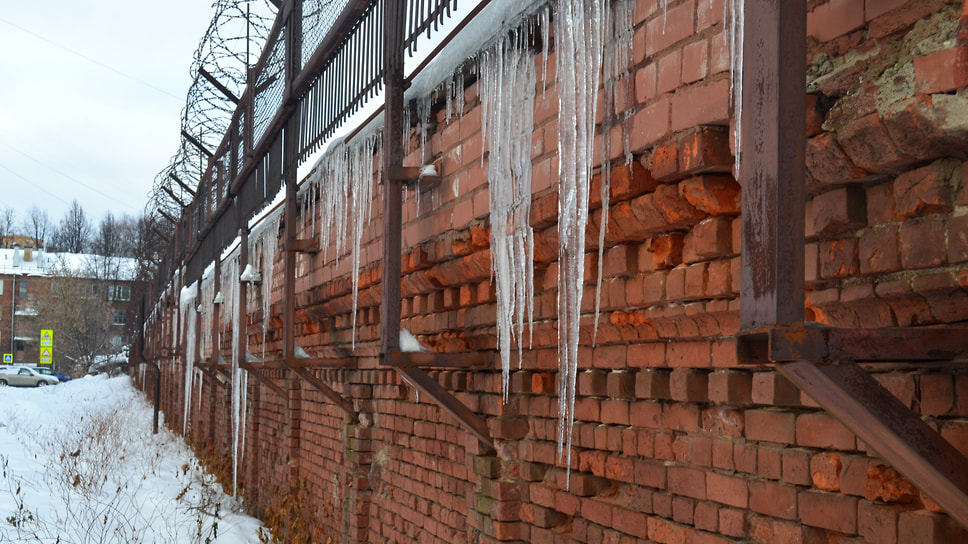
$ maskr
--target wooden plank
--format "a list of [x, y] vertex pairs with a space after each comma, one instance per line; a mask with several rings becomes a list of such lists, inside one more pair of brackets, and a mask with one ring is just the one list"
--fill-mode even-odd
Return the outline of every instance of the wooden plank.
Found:
[[876, 452], [964, 526], [968, 528], [968, 460], [956, 449], [855, 363], [823, 364], [801, 361], [776, 365], [778, 370], [864, 441], [868, 448]]
[[397, 366], [393, 367], [405, 380], [431, 399], [443, 410], [455, 418], [460, 425], [477, 438], [492, 448], [496, 448], [491, 438], [484, 418], [472, 411], [423, 371], [415, 367], [405, 367]]
[[803, 322], [804, 301], [805, 127], [806, 0], [747, 0], [745, 4], [742, 88], [740, 178], [743, 188], [742, 213], [741, 291], [740, 328], [750, 329], [772, 324]]

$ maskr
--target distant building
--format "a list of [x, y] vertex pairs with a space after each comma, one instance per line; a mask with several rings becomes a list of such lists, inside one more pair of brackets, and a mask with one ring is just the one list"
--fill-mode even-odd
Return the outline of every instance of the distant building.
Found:
[[[91, 295], [105, 297], [114, 311], [112, 349], [120, 352], [129, 344], [134, 318], [131, 308], [136, 288], [136, 259], [114, 258], [85, 254], [49, 253], [36, 248], [0, 248], [0, 352], [4, 358], [2, 362], [36, 365], [41, 363], [41, 331], [52, 329], [38, 310], [38, 302], [51, 295], [51, 277], [59, 271], [69, 270], [74, 280], [89, 285]], [[57, 360], [57, 331], [53, 330], [54, 356]]]

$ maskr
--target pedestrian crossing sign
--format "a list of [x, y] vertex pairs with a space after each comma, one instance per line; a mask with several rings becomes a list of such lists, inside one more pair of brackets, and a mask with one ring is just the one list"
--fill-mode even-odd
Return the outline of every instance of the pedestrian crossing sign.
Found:
[[40, 364], [52, 364], [52, 347], [42, 347], [40, 350]]
[[9, 353], [5, 353], [4, 355], [3, 353], [3, 363], [6, 364], [12, 364], [13, 362], [13, 354]]
[[40, 346], [45, 347], [52, 347], [53, 338], [52, 340], [53, 335], [52, 330], [48, 329], [43, 329], [41, 332]]

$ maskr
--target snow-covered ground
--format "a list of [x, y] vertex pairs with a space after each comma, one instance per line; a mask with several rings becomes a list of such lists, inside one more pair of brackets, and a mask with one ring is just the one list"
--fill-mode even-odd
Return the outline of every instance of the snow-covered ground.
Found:
[[6, 387], [0, 388], [0, 544], [25, 542], [56, 543], [259, 543], [260, 521], [244, 514], [237, 500], [225, 494], [212, 476], [206, 474], [183, 441], [163, 427], [156, 436], [151, 434], [152, 408], [125, 377], [92, 376], [55, 386], [34, 389]]

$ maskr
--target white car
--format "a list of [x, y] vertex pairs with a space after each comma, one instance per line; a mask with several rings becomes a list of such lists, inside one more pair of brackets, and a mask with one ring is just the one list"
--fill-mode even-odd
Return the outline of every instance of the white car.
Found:
[[31, 367], [19, 365], [7, 366], [0, 366], [0, 387], [6, 386], [39, 387], [49, 385], [55, 385], [60, 383], [59, 379], [52, 375], [46, 375]]

